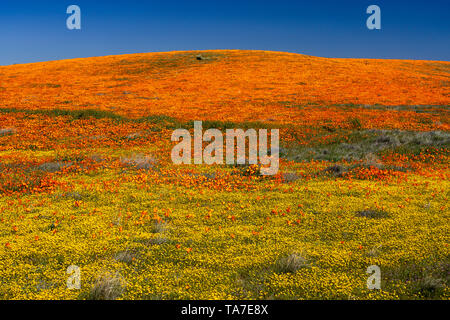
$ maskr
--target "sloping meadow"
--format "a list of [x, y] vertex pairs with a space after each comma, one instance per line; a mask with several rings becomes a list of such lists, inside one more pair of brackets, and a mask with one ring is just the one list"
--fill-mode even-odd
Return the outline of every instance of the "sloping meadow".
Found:
[[[0, 293], [2, 299], [449, 299], [448, 207], [450, 134], [449, 129], [448, 62], [326, 59], [294, 54], [254, 51], [198, 51], [115, 56], [0, 67]], [[170, 134], [181, 127], [193, 134], [195, 120], [203, 120], [203, 129], [280, 129], [280, 171], [274, 176], [261, 176], [259, 165], [174, 165], [169, 155], [174, 145]], [[381, 290], [368, 290], [368, 266], [380, 266]], [[81, 289], [68, 290], [68, 267], [81, 273]]]

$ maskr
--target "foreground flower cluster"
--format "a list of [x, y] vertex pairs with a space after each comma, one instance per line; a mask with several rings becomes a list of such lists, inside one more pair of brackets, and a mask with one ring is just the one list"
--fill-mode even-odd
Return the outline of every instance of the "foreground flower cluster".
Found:
[[[236, 51], [162, 53], [106, 57], [0, 67], [0, 282], [1, 299], [449, 299], [449, 279], [449, 155], [450, 142], [448, 81], [450, 62], [325, 59], [285, 53]], [[172, 165], [170, 157], [172, 130], [183, 127], [193, 131], [192, 120], [203, 120], [204, 128], [280, 128], [280, 172], [275, 176], [261, 177], [257, 166]], [[382, 273], [381, 290], [367, 290], [368, 266], [378, 265]], [[81, 290], [68, 290], [66, 269], [73, 264], [81, 270]]]

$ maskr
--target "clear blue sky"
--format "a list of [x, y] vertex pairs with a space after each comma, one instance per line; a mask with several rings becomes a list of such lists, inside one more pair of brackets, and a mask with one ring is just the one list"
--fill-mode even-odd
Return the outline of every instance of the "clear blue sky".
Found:
[[[335, 0], [297, 1], [279, 0], [275, 1], [257, 0], [185, 0], [181, 1], [169, 0], [154, 1], [118, 0], [60, 0], [56, 1], [42, 0], [0, 0], [0, 65], [64, 59], [70, 58], [159, 51], [209, 49], [252, 49], [294, 52], [325, 57], [390, 58], [407, 59], [450, 60], [450, 0], [409, 1], [405, 0]], [[80, 5], [82, 15], [82, 30], [72, 32], [66, 28], [66, 8], [72, 4]], [[372, 4], [380, 5], [382, 16], [382, 30], [369, 31], [366, 27], [366, 8]]]

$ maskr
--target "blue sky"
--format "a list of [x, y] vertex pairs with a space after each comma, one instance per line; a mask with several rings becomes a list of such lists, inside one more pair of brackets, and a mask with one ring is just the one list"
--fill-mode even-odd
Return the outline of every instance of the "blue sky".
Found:
[[[411, 1], [403, 0], [335, 0], [297, 1], [279, 0], [275, 1], [233, 0], [184, 1], [89, 0], [52, 1], [46, 0], [1, 0], [0, 5], [0, 65], [118, 54], [180, 50], [235, 49], [251, 49], [294, 52], [325, 57], [340, 57], [443, 60], [450, 61], [450, 0]], [[381, 7], [382, 30], [369, 31], [366, 26], [366, 8], [373, 3]], [[66, 27], [66, 8], [73, 3], [81, 7], [82, 29], [69, 31]]]

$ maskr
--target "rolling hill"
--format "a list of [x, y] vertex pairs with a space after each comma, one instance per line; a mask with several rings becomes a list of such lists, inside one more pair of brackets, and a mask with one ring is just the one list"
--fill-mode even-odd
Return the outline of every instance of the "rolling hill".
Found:
[[[392, 60], [330, 59], [288, 53], [226, 50], [136, 54], [57, 61], [0, 67], [0, 282], [0, 299], [446, 299], [450, 298], [449, 260], [450, 121], [449, 62]], [[192, 120], [202, 120], [204, 128], [280, 129], [280, 171], [274, 176], [261, 176], [258, 165], [175, 165], [170, 159], [172, 131], [177, 128], [193, 129]], [[369, 290], [367, 280], [375, 265], [381, 269], [381, 290]], [[79, 270], [81, 277], [81, 289], [68, 290], [69, 273]]]
[[[137, 54], [79, 59], [0, 67], [0, 108], [47, 109], [100, 109], [131, 117], [140, 117], [152, 114], [162, 114], [184, 120], [196, 119], [230, 121], [266, 120], [271, 119], [283, 122], [301, 121], [302, 115], [297, 106], [400, 106], [425, 105], [448, 106], [450, 102], [450, 62], [428, 61], [345, 59], [328, 59], [296, 54], [259, 51], [198, 51]], [[201, 54], [201, 60], [196, 59]]]

